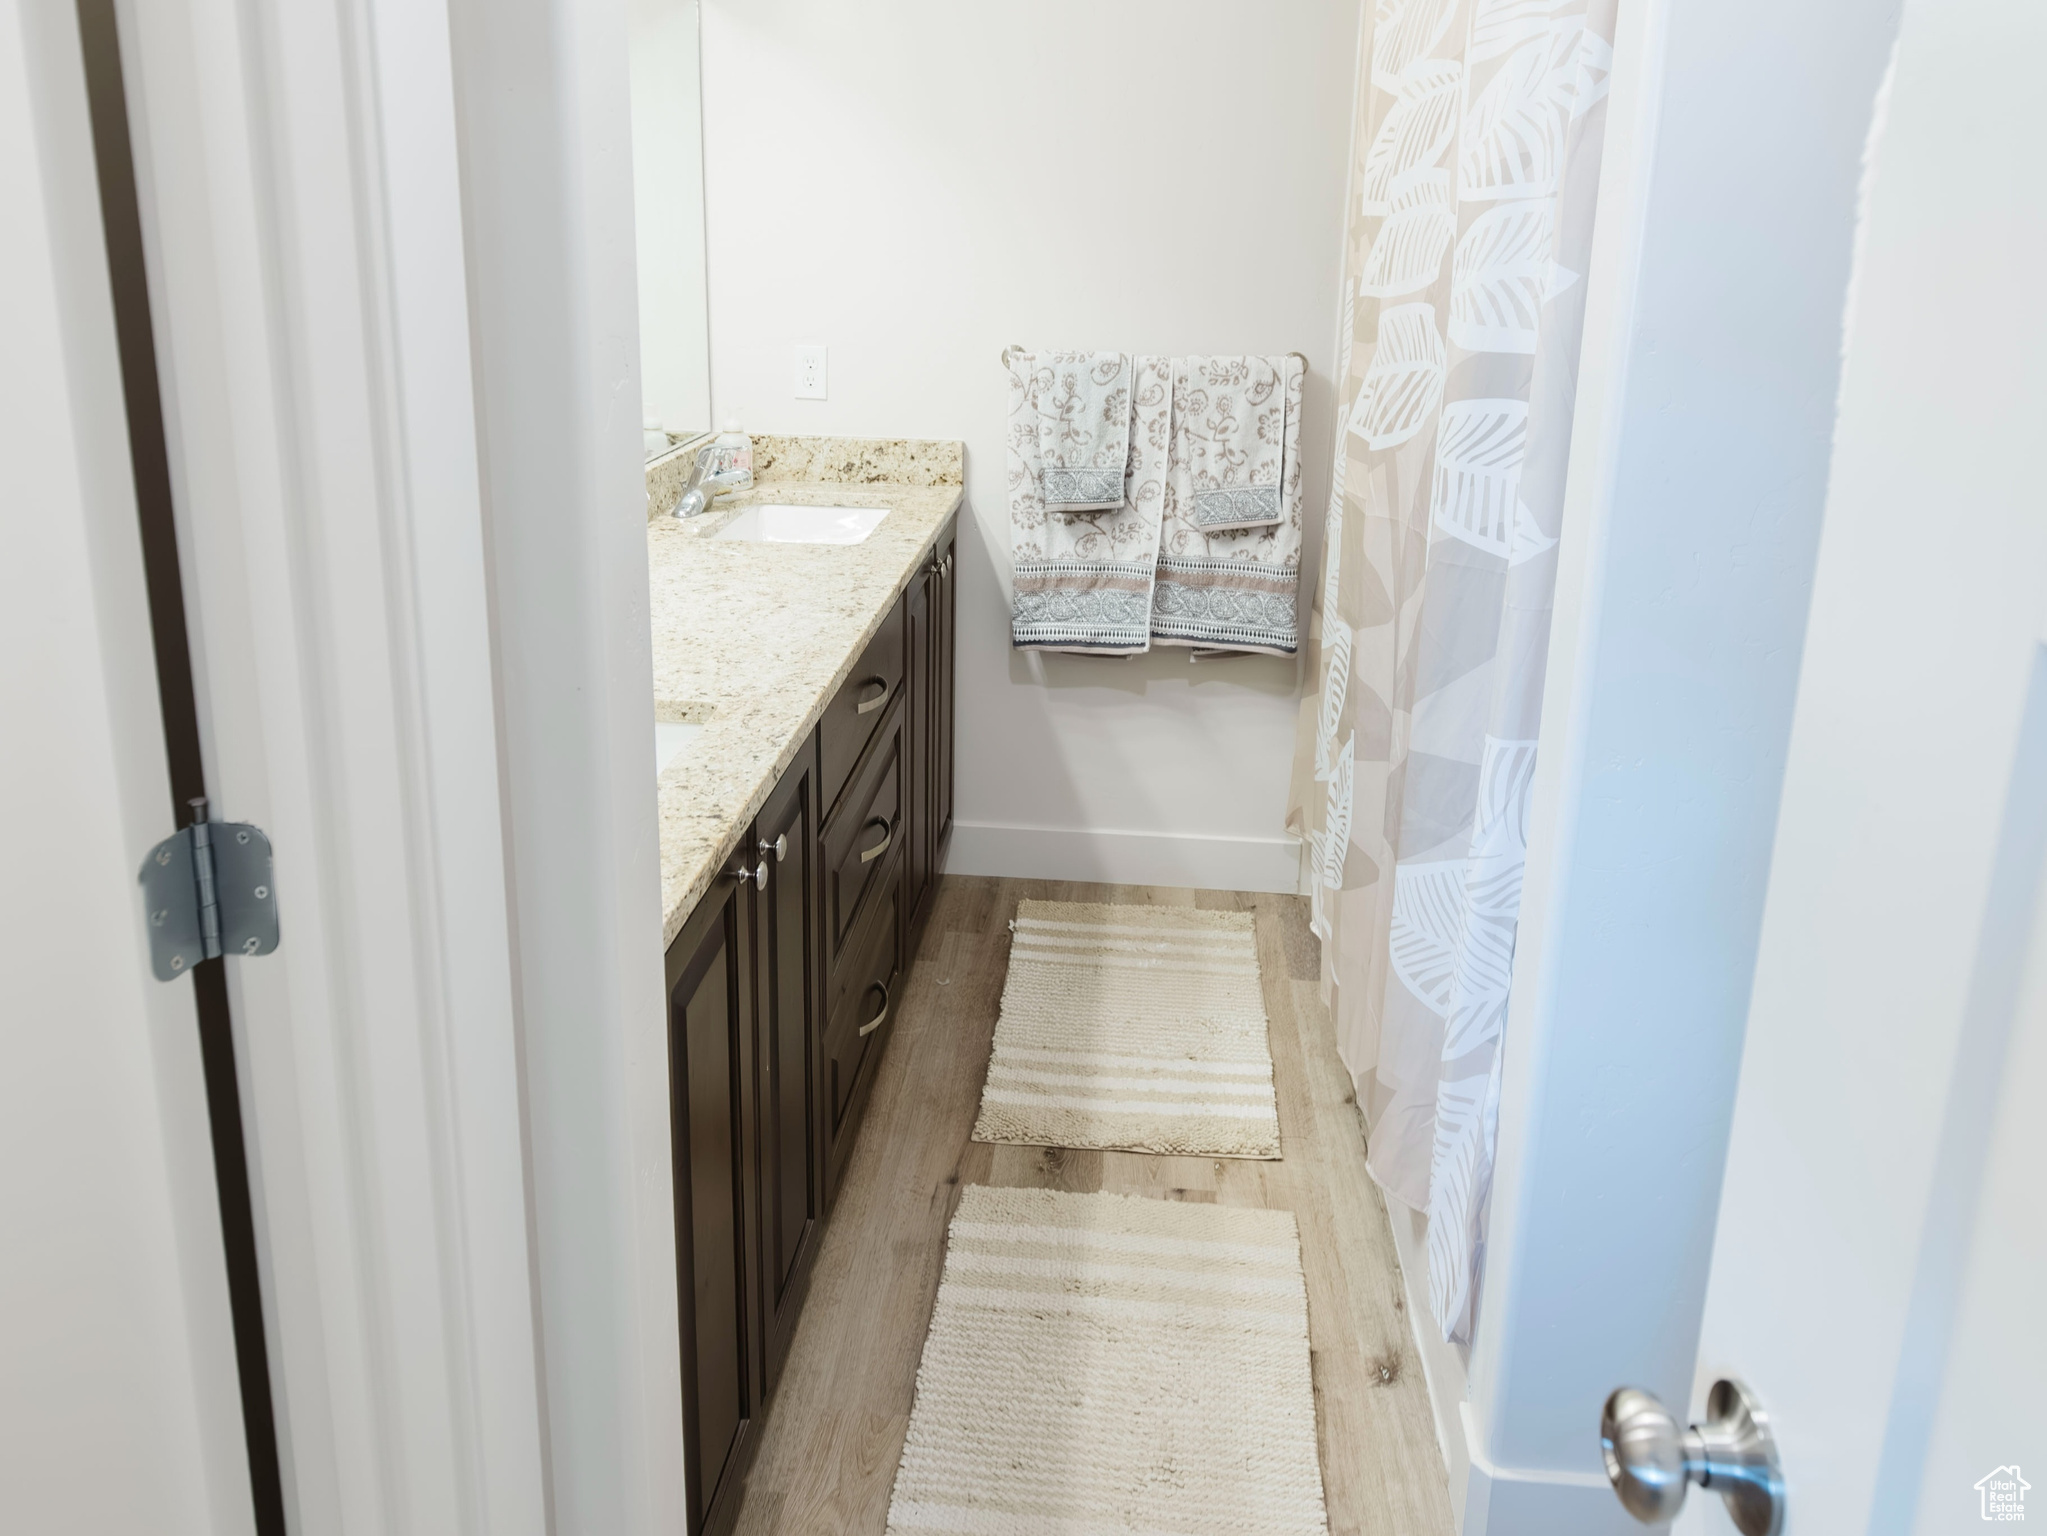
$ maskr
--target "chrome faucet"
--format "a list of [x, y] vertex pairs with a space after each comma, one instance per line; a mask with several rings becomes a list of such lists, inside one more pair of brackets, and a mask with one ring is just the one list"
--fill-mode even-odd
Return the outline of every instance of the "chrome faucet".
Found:
[[707, 510], [715, 493], [715, 488], [706, 486], [707, 472], [714, 455], [714, 447], [708, 444], [695, 454], [690, 478], [673, 511], [675, 517], [685, 519], [700, 515]]

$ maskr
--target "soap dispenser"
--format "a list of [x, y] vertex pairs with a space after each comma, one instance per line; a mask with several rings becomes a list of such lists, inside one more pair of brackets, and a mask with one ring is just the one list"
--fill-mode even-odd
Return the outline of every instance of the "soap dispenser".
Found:
[[737, 417], [728, 417], [722, 430], [713, 440], [713, 461], [710, 478], [716, 485], [716, 494], [731, 494], [751, 489], [753, 485], [753, 452], [750, 437], [743, 431]]

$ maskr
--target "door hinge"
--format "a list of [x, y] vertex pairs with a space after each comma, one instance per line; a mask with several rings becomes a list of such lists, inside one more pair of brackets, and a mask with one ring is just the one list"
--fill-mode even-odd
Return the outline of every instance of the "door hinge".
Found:
[[270, 842], [262, 830], [251, 824], [207, 821], [205, 799], [192, 800], [193, 823], [151, 849], [140, 871], [153, 971], [158, 980], [174, 980], [202, 961], [230, 953], [253, 956], [271, 953], [279, 944], [279, 928]]

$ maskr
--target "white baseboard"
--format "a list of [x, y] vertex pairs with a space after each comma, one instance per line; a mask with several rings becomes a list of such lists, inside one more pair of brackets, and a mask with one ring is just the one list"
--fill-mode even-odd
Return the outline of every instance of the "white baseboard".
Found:
[[1461, 1536], [1640, 1536], [1643, 1528], [1628, 1516], [1601, 1474], [1501, 1467], [1488, 1460], [1468, 1392], [1467, 1356], [1461, 1347], [1443, 1341], [1435, 1328], [1427, 1292], [1426, 1220], [1400, 1203], [1389, 1199], [1387, 1206], [1416, 1348], [1421, 1360], [1448, 1480], [1454, 1526]]
[[1468, 1370], [1465, 1350], [1440, 1338], [1431, 1312], [1427, 1285], [1426, 1218], [1397, 1200], [1389, 1198], [1384, 1202], [1399, 1265], [1411, 1335], [1423, 1370], [1439, 1444], [1444, 1460], [1454, 1519], [1461, 1526], [1471, 1461], [1462, 1413], [1467, 1406]]
[[[1603, 1474], [1500, 1467], [1475, 1452], [1471, 1459], [1459, 1530], [1461, 1536], [1641, 1536], [1644, 1527], [1625, 1511]], [[1461, 1405], [1462, 1428], [1467, 1444], [1475, 1448], [1480, 1442], [1469, 1402]]]
[[946, 867], [948, 873], [1295, 894], [1300, 888], [1299, 842], [1291, 836], [1267, 839], [1021, 826], [955, 820]]

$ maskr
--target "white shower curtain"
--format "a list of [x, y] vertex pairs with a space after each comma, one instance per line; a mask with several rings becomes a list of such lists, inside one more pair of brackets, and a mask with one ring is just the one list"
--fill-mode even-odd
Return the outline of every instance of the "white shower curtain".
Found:
[[1314, 915], [1341, 1054], [1357, 1082], [1369, 1134], [1368, 1166], [1390, 1196], [1427, 1214], [1431, 1305], [1445, 1338], [1468, 1339], [1481, 1269], [1498, 1100], [1502, 1029], [1511, 974], [1603, 123], [1615, 0], [1377, 0], [1363, 44], [1349, 191], [1338, 436], [1314, 629], [1315, 689], [1303, 706], [1289, 820], [1311, 843]]

